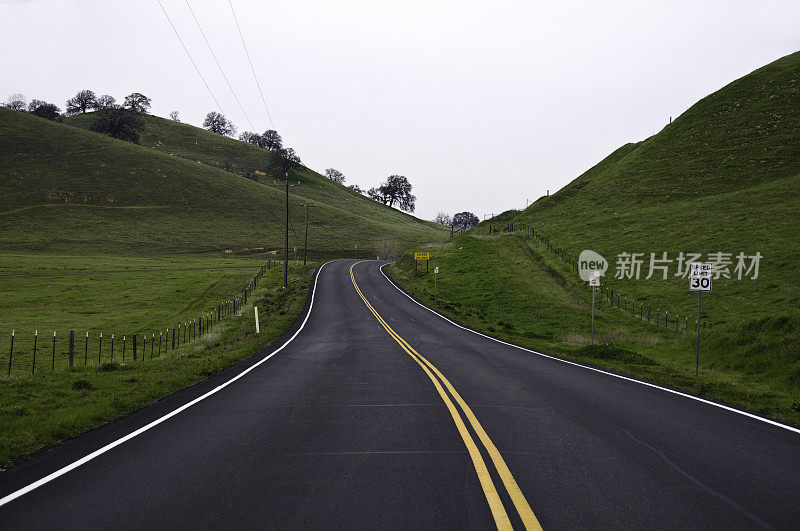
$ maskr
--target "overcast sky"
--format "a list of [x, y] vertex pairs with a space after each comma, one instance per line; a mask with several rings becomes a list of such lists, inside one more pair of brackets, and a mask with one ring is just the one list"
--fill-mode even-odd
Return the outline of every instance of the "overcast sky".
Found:
[[[438, 212], [472, 211], [480, 217], [518, 207], [564, 185], [620, 145], [652, 135], [702, 97], [765, 64], [800, 49], [800, 3], [796, 1], [587, 1], [583, 2], [485, 1], [232, 1], [276, 129], [309, 167], [320, 172], [332, 166], [366, 190], [392, 174], [404, 174], [413, 183], [419, 217], [430, 219]], [[60, 105], [82, 88], [118, 98], [138, 90], [153, 99], [152, 114], [164, 116], [177, 109], [183, 121], [196, 125], [217, 106], [192, 65], [157, 1], [77, 1], [27, 2], [0, 0], [0, 98], [17, 92]], [[161, 1], [224, 112], [241, 131], [273, 129], [260, 97], [227, 0], [193, 0], [189, 3], [252, 124], [252, 128], [215, 64], [184, 0]]]

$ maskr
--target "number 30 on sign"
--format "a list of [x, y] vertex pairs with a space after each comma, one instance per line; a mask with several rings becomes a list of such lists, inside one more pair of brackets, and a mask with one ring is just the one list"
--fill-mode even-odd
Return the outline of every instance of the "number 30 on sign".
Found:
[[690, 276], [690, 291], [711, 291], [712, 281], [712, 274], [713, 268], [712, 263], [691, 263]]

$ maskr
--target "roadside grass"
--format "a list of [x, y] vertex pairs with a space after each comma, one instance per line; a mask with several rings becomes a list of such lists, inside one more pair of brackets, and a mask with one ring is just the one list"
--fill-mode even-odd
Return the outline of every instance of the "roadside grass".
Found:
[[[431, 252], [430, 274], [414, 274], [413, 253], [406, 253], [394, 264], [385, 268], [388, 274], [418, 300], [464, 325], [497, 338], [536, 350], [656, 383], [750, 411], [794, 425], [800, 425], [800, 349], [796, 340], [800, 322], [800, 313], [792, 312], [765, 318], [755, 324], [749, 321], [733, 323], [702, 331], [699, 377], [695, 377], [695, 337], [692, 322], [687, 333], [657, 326], [596, 298], [595, 346], [588, 345], [591, 325], [591, 291], [570, 269], [536, 242], [514, 235], [474, 237], [469, 233], [452, 240], [447, 246], [424, 249]], [[433, 297], [433, 266], [439, 266], [437, 297]]]
[[[534, 226], [577, 257], [582, 250], [591, 249], [603, 255], [610, 263], [603, 281], [604, 285], [647, 306], [683, 316], [696, 314], [696, 297], [688, 292], [688, 277], [677, 276], [679, 253], [699, 253], [706, 262], [709, 253], [722, 252], [731, 253], [730, 277], [713, 280], [713, 291], [703, 297], [703, 317], [716, 325], [762, 317], [800, 307], [800, 282], [796, 281], [794, 271], [800, 259], [796, 228], [800, 223], [800, 173], [745, 189], [705, 197], [652, 204], [639, 204], [632, 208], [617, 207], [611, 212], [594, 204], [575, 201], [544, 212], [528, 212], [516, 221]], [[618, 253], [643, 253], [639, 279], [615, 278]], [[741, 252], [749, 256], [761, 253], [757, 279], [752, 273], [739, 280], [735, 272], [736, 255]], [[658, 269], [648, 280], [651, 253], [659, 260], [665, 251], [671, 261], [666, 279]], [[483, 225], [475, 231], [487, 232]]]
[[[282, 288], [282, 269], [274, 268], [267, 272], [250, 301], [237, 316], [230, 316], [217, 323], [212, 333], [155, 359], [108, 363], [53, 372], [45, 370], [34, 375], [0, 380], [0, 467], [6, 468], [15, 462], [47, 447], [148, 405], [170, 394], [219, 372], [254, 354], [286, 331], [303, 307], [308, 293], [313, 266], [291, 266], [289, 287], [285, 292]], [[253, 304], [259, 307], [261, 330], [260, 335], [255, 335]]]
[[[238, 296], [266, 259], [253, 256], [226, 257], [195, 255], [152, 257], [107, 256], [70, 256], [2, 253], [0, 272], [0, 376], [6, 376], [10, 352], [11, 330], [15, 331], [12, 375], [17, 376], [32, 372], [34, 333], [38, 330], [36, 371], [51, 370], [53, 333], [56, 332], [56, 370], [67, 367], [68, 330], [75, 329], [77, 363], [98, 363], [98, 355], [103, 361], [110, 360], [112, 333], [116, 336], [116, 359], [121, 356], [123, 336], [127, 336], [127, 349], [130, 356], [132, 334], [138, 334], [140, 347], [146, 333], [148, 344], [162, 332], [205, 316], [220, 303]], [[101, 353], [99, 339], [101, 332], [104, 340]]]

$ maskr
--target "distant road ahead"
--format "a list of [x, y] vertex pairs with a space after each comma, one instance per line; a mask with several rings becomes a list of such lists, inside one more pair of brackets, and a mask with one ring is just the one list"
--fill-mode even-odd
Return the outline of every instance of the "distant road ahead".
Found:
[[[126, 418], [72, 440], [0, 475], [0, 527], [5, 528], [351, 528], [485, 528], [500, 527], [560, 529], [641, 528], [683, 529], [800, 528], [800, 433], [673, 393], [508, 346], [455, 326], [409, 299], [384, 277], [377, 262], [333, 261], [321, 269], [309, 318], [291, 342], [270, 358], [273, 349]], [[57, 471], [64, 472], [34, 489], [29, 485]], [[210, 392], [208, 396], [164, 420], [173, 411]], [[97, 456], [76, 467], [76, 461], [105, 447]], [[129, 434], [154, 422], [158, 423], [131, 438]]]

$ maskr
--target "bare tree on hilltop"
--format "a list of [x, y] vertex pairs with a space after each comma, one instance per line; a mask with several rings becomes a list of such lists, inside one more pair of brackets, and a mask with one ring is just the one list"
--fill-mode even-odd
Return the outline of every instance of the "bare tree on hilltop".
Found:
[[112, 108], [117, 106], [116, 101], [114, 97], [109, 95], [102, 95], [97, 97], [96, 104], [96, 109], [101, 109]]
[[382, 198], [382, 202], [393, 208], [396, 202], [401, 211], [413, 212], [415, 208], [416, 195], [411, 194], [412, 186], [406, 177], [401, 175], [391, 175], [386, 182], [380, 185], [378, 192]]
[[445, 226], [451, 226], [452, 222], [452, 217], [448, 214], [444, 212], [439, 212], [434, 219], [434, 222]]
[[257, 134], [250, 131], [245, 131], [239, 135], [238, 139], [243, 142], [247, 143], [261, 147], [261, 136]]
[[134, 92], [126, 97], [122, 106], [137, 113], [148, 114], [151, 104], [151, 99], [140, 93]]
[[176, 122], [178, 122], [180, 123], [181, 121], [179, 117], [179, 112], [177, 111], [171, 111], [169, 117], [170, 115], [170, 119]]
[[276, 151], [282, 149], [282, 137], [274, 130], [267, 130], [264, 134], [260, 135], [249, 131], [245, 131], [239, 136], [239, 140], [271, 151]]
[[262, 135], [260, 135], [260, 147], [273, 151], [282, 149], [282, 139], [278, 132], [274, 130], [268, 130]]
[[325, 175], [331, 180], [339, 184], [344, 184], [346, 180], [345, 175], [341, 172], [333, 168], [329, 168], [325, 170]]
[[94, 92], [88, 89], [79, 91], [74, 97], [66, 101], [66, 114], [73, 115], [80, 113], [85, 113], [89, 110], [97, 108], [97, 98]]
[[235, 134], [236, 130], [236, 126], [223, 115], [214, 111], [208, 113], [203, 123], [204, 128], [214, 133], [226, 136], [231, 136]]
[[19, 93], [15, 93], [9, 97], [5, 106], [9, 109], [17, 111], [25, 111], [26, 107], [26, 101], [25, 96]]

